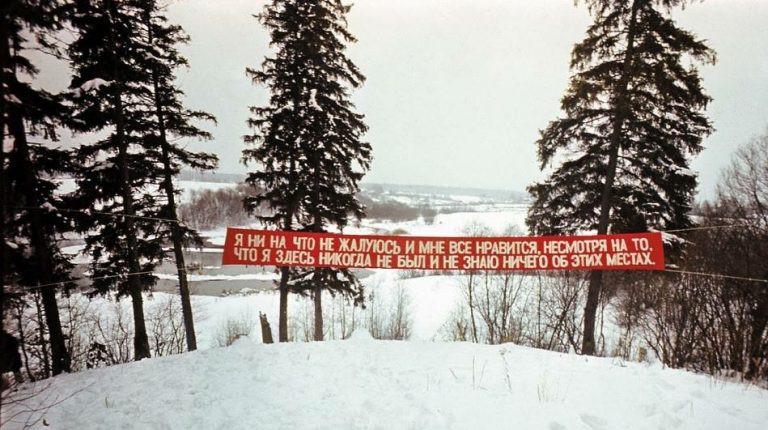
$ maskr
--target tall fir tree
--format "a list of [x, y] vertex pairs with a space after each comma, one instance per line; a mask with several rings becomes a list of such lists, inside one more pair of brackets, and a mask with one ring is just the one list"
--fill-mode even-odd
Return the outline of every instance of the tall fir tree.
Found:
[[[166, 200], [160, 209], [159, 214], [163, 219], [178, 220], [176, 200], [179, 190], [174, 186], [173, 179], [183, 166], [198, 170], [211, 170], [216, 168], [217, 158], [214, 154], [194, 153], [175, 143], [180, 139], [210, 139], [211, 135], [193, 124], [200, 120], [216, 121], [213, 116], [201, 111], [193, 111], [185, 108], [182, 102], [183, 93], [174, 83], [174, 71], [180, 67], [187, 66], [187, 61], [178, 51], [177, 44], [187, 43], [189, 39], [180, 26], [169, 24], [167, 19], [163, 14], [163, 9], [156, 1], [146, 0], [144, 4], [143, 29], [150, 52], [146, 59], [151, 75], [151, 89], [153, 97], [154, 117], [153, 123], [148, 125], [149, 133], [145, 135], [145, 140], [151, 140], [150, 146], [160, 146], [161, 184]], [[167, 231], [157, 233], [162, 237], [169, 237], [172, 244], [179, 282], [182, 310], [188, 350], [195, 350], [197, 346], [183, 249], [191, 242], [200, 245], [202, 241], [197, 233], [179, 222], [165, 224]]]
[[[53, 33], [61, 28], [64, 16], [64, 3], [57, 1], [10, 0], [3, 3], [0, 20], [0, 127], [3, 137], [3, 147], [0, 153], [2, 194], [1, 230], [3, 235], [0, 281], [2, 285], [0, 316], [5, 317], [6, 285], [20, 285], [40, 289], [51, 352], [51, 370], [54, 375], [71, 370], [61, 323], [56, 296], [58, 287], [69, 287], [71, 265], [61, 253], [56, 239], [71, 229], [69, 220], [60, 213], [62, 201], [54, 192], [58, 185], [52, 178], [69, 170], [72, 166], [69, 153], [58, 146], [56, 130], [66, 115], [66, 110], [59, 97], [28, 83], [38, 72], [28, 56], [33, 48], [56, 55], [59, 49], [51, 42]], [[11, 144], [6, 155], [6, 142]], [[13, 207], [7, 208], [9, 199]]]
[[[328, 226], [343, 228], [351, 217], [362, 218], [363, 208], [357, 199], [358, 183], [370, 165], [371, 146], [360, 139], [367, 128], [349, 100], [349, 88], [360, 86], [365, 78], [344, 52], [346, 44], [356, 41], [347, 29], [345, 16], [351, 8], [337, 0], [301, 1], [280, 1], [274, 0], [258, 18], [269, 31], [276, 54], [265, 59], [260, 70], [246, 69], [254, 84], [265, 84], [271, 92], [268, 106], [250, 108], [253, 116], [248, 123], [256, 132], [245, 137], [246, 143], [255, 146], [242, 152], [244, 161], [257, 163], [259, 169], [248, 175], [247, 182], [261, 190], [257, 196], [245, 200], [249, 209], [267, 208], [269, 214], [258, 217], [268, 225], [285, 230], [325, 231]], [[322, 290], [352, 296], [357, 304], [363, 301], [362, 286], [353, 273], [345, 269], [327, 268], [309, 268], [293, 270], [281, 267], [279, 340], [287, 341], [287, 295], [290, 289], [302, 293], [311, 292], [315, 301], [315, 340], [323, 340]]]
[[146, 138], [155, 130], [151, 118], [154, 111], [151, 68], [147, 62], [149, 51], [146, 39], [137, 29], [141, 28], [145, 2], [137, 0], [79, 0], [72, 22], [79, 35], [68, 50], [74, 67], [71, 85], [74, 112], [71, 119], [71, 127], [81, 132], [98, 133], [105, 136], [96, 142], [78, 147], [78, 155], [85, 166], [79, 176], [76, 204], [83, 208], [114, 215], [110, 217], [84, 216], [80, 227], [86, 235], [86, 246], [93, 259], [91, 273], [95, 292], [117, 291], [118, 296], [129, 295], [132, 302], [134, 326], [134, 358], [138, 360], [151, 356], [144, 316], [142, 291], [153, 286], [156, 280], [151, 272], [163, 258], [162, 241], [158, 233], [164, 228], [157, 221], [160, 203], [156, 191], [159, 186], [157, 170], [161, 149], [156, 139]]
[[[545, 181], [528, 187], [534, 201], [528, 213], [527, 223], [532, 233], [546, 235], [593, 231], [599, 234], [682, 228], [691, 225], [689, 214], [697, 182], [696, 176], [688, 167], [691, 157], [700, 151], [702, 139], [713, 130], [703, 112], [710, 100], [703, 90], [698, 72], [691, 62], [714, 63], [714, 52], [692, 34], [678, 27], [670, 15], [671, 9], [684, 4], [685, 0], [586, 0], [586, 4], [594, 20], [584, 40], [574, 46], [570, 68], [575, 72], [561, 104], [564, 116], [550, 123], [537, 141], [539, 159], [543, 168], [554, 162], [560, 163]], [[585, 306], [582, 354], [595, 354], [594, 328], [596, 312], [603, 284], [603, 272], [592, 270]]]

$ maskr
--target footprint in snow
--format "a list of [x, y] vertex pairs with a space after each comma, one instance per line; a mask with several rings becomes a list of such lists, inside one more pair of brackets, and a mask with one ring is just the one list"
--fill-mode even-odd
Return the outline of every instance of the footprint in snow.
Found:
[[566, 427], [563, 425], [557, 422], [553, 422], [555, 421], [548, 423], [548, 430], [566, 430]]

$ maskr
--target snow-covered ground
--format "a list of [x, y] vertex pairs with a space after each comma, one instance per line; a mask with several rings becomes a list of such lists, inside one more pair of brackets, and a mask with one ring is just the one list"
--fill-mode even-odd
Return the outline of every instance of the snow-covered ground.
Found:
[[[13, 396], [26, 397], [36, 389], [41, 393], [5, 410], [3, 419], [19, 414], [6, 428], [21, 428], [25, 422], [41, 418], [33, 428], [75, 429], [106, 428], [165, 429], [254, 428], [277, 429], [311, 428], [346, 429], [478, 429], [482, 428], [565, 429], [764, 429], [768, 419], [768, 391], [754, 386], [728, 382], [689, 372], [662, 368], [659, 364], [630, 363], [617, 359], [585, 357], [533, 349], [509, 344], [497, 346], [442, 342], [441, 330], [461, 296], [461, 277], [449, 276], [425, 276], [403, 280], [393, 271], [378, 270], [364, 280], [367, 289], [386, 301], [400, 288], [407, 295], [412, 318], [412, 335], [410, 341], [374, 341], [367, 332], [356, 331], [349, 340], [275, 345], [262, 345], [257, 315], [265, 312], [276, 331], [278, 295], [272, 291], [219, 297], [192, 296], [200, 351], [60, 376], [34, 385], [25, 385]], [[216, 336], [228, 320], [247, 320], [253, 327], [252, 334], [229, 347], [217, 347]], [[312, 303], [292, 294], [289, 309], [290, 318], [301, 318]], [[131, 309], [128, 299], [117, 303], [98, 298], [88, 302], [105, 316], [113, 305]], [[178, 300], [176, 295], [157, 293], [144, 299], [147, 312], [167, 300]], [[50, 409], [32, 413], [24, 412], [52, 405]]]
[[[399, 291], [407, 297], [411, 334], [409, 341], [376, 341], [360, 329], [347, 341], [262, 345], [257, 316], [264, 312], [277, 332], [278, 295], [273, 291], [245, 291], [225, 297], [194, 295], [192, 300], [199, 351], [64, 375], [32, 385], [25, 385], [13, 396], [28, 399], [4, 408], [2, 418], [10, 430], [34, 422], [33, 428], [76, 429], [104, 428], [153, 429], [265, 428], [270, 429], [319, 428], [338, 429], [449, 429], [510, 428], [555, 430], [576, 429], [768, 429], [768, 390], [645, 363], [627, 363], [618, 359], [594, 358], [537, 350], [509, 344], [497, 346], [444, 342], [444, 328], [463, 297], [461, 276], [423, 276], [405, 279], [397, 271], [377, 270], [362, 280], [369, 295], [372, 291], [382, 307], [390, 305]], [[401, 193], [395, 199], [410, 204], [421, 202], [464, 205], [467, 211], [437, 214], [432, 223], [421, 219], [403, 222], [364, 220], [360, 226], [345, 229], [348, 234], [403, 234], [417, 236], [454, 236], [472, 234], [524, 234], [527, 205], [469, 196], [436, 196]], [[220, 267], [207, 265], [191, 276], [192, 282], [272, 281], [277, 275], [257, 267], [247, 274], [220, 274]], [[130, 300], [115, 302], [102, 298], [86, 299], [77, 293], [71, 298], [87, 304], [98, 318], [107, 318], [118, 306], [129, 319]], [[232, 319], [252, 326], [252, 334], [229, 347], [218, 347], [221, 330]], [[294, 327], [311, 318], [311, 302], [292, 294], [288, 314]], [[183, 201], [188, 201], [192, 191], [235, 186], [231, 184], [183, 181]], [[147, 315], [179, 297], [165, 293], [144, 296]], [[223, 246], [225, 228], [203, 232], [212, 246]], [[63, 251], [79, 263], [87, 263], [89, 258], [79, 255], [83, 245], [72, 245]], [[610, 343], [615, 326], [606, 318], [606, 340]], [[160, 278], [174, 280], [175, 274], [160, 274]], [[206, 253], [220, 252], [219, 248], [205, 248]], [[324, 305], [336, 306], [329, 296]], [[63, 190], [75, 186], [64, 182]]]
[[[26, 385], [16, 395], [25, 396], [35, 389], [44, 390], [23, 404], [33, 410], [46, 402], [57, 403], [46, 411], [30, 416], [21, 412], [7, 428], [19, 428], [28, 419], [40, 418], [32, 428], [75, 429], [500, 429], [709, 429], [765, 430], [768, 419], [768, 392], [755, 387], [717, 381], [705, 376], [652, 366], [549, 352], [511, 345], [487, 346], [464, 343], [373, 341], [367, 333], [355, 332], [350, 340], [340, 341], [263, 345], [251, 338], [243, 338], [230, 347], [211, 349], [60, 376], [36, 385]], [[6, 418], [21, 411], [21, 404], [6, 410]]]

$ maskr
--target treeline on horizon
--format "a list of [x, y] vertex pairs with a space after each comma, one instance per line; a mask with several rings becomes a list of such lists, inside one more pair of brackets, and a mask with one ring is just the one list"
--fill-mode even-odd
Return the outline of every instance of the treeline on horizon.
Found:
[[[142, 294], [155, 284], [154, 269], [165, 260], [173, 261], [179, 278], [179, 309], [166, 317], [183, 321], [183, 336], [173, 343], [193, 351], [197, 346], [183, 249], [201, 244], [201, 236], [181, 217], [175, 181], [183, 170], [212, 171], [218, 163], [215, 155], [186, 149], [188, 140], [207, 140], [216, 119], [207, 112], [187, 106], [174, 74], [189, 65], [178, 49], [181, 44], [192, 43], [182, 28], [168, 20], [162, 3], [152, 0], [9, 0], [4, 2], [0, 40], [2, 134], [2, 187], [2, 330], [25, 333], [5, 323], [34, 309], [40, 330], [31, 341], [40, 346], [38, 378], [72, 371], [72, 326], [63, 327], [59, 303], [74, 286], [71, 261], [59, 248], [62, 238], [83, 236], [90, 262], [88, 295], [109, 294], [131, 298], [133, 342], [122, 350], [135, 361], [168, 352], [149, 339]], [[593, 21], [572, 52], [570, 81], [561, 102], [561, 115], [546, 126], [535, 144], [546, 179], [529, 187], [532, 201], [526, 222], [535, 235], [666, 231], [668, 267], [688, 273], [605, 275], [600, 271], [562, 275], [578, 281], [578, 294], [559, 306], [564, 313], [551, 324], [573, 321], [567, 340], [570, 350], [586, 355], [606, 354], [595, 331], [599, 310], [610, 304], [622, 309], [628, 331], [644, 321], [648, 344], [664, 364], [753, 379], [768, 379], [768, 249], [768, 134], [744, 144], [723, 177], [717, 196], [692, 216], [697, 179], [688, 166], [713, 128], [704, 111], [711, 100], [704, 89], [696, 66], [715, 63], [715, 54], [701, 38], [678, 26], [669, 13], [685, 0], [584, 0]], [[256, 17], [269, 34], [273, 54], [246, 71], [247, 78], [270, 93], [265, 105], [250, 107], [242, 159], [249, 169], [245, 182], [248, 188], [226, 205], [240, 205], [267, 228], [318, 232], [343, 228], [375, 210], [377, 202], [360, 197], [360, 182], [372, 163], [372, 146], [363, 139], [368, 125], [350, 100], [351, 91], [363, 85], [366, 77], [346, 55], [346, 46], [356, 41], [345, 25], [350, 6], [338, 0], [271, 0]], [[361, 281], [347, 268], [280, 268], [278, 342], [288, 341], [288, 294], [301, 294], [313, 300], [312, 340], [324, 340], [323, 291], [363, 306], [366, 297]], [[55, 95], [36, 85], [33, 51], [67, 60], [71, 72], [69, 89]], [[470, 340], [495, 343], [513, 338], [477, 335], [476, 304], [469, 288]], [[78, 189], [68, 194], [57, 194], [56, 176], [75, 177]], [[56, 143], [64, 129], [75, 134], [78, 145], [68, 150]], [[490, 332], [499, 333], [493, 318], [484, 319]], [[73, 35], [69, 44], [57, 36], [63, 32]]]

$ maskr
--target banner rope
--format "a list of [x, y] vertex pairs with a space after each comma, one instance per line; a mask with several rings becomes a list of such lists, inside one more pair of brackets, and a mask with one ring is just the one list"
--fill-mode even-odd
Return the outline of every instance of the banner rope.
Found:
[[[199, 271], [197, 268], [192, 270], [184, 268], [178, 269], [176, 273], [160, 273], [153, 271], [132, 272], [114, 275], [108, 275], [91, 278], [90, 277], [86, 277], [64, 281], [55, 282], [31, 286], [19, 285], [16, 287], [27, 290], [32, 290], [55, 286], [59, 286], [79, 281], [80, 280], [98, 280], [122, 277], [135, 276], [150, 274], [160, 275], [177, 276], [178, 271], [186, 273]], [[232, 279], [210, 279], [203, 282], [211, 282], [232, 281]], [[230, 274], [225, 276], [231, 276]]]
[[719, 278], [745, 281], [765, 283], [768, 284], [768, 280], [764, 279], [760, 279], [754, 278], [726, 275], [713, 273], [700, 272], [690, 271], [671, 269], [665, 269], [664, 272], [670, 272], [674, 273], [691, 275], [707, 277]]
[[[140, 219], [172, 223], [180, 223], [180, 221], [171, 219], [136, 215], [132, 215], [99, 211], [91, 210], [60, 209], [59, 209], [55, 209], [51, 211], [54, 212], [79, 213], [89, 215], [111, 216], [116, 217]], [[46, 210], [48, 209], [22, 206], [21, 206], [12, 206], [8, 209], [23, 210]]]
[[[136, 215], [132, 215], [91, 210], [61, 209], [55, 209], [54, 211], [73, 213], [79, 213], [87, 215], [95, 215], [141, 219], [162, 222], [175, 223], [179, 224], [182, 221], [171, 219]], [[764, 283], [768, 284], [768, 280], [711, 273], [690, 271], [671, 269], [665, 269], [666, 272], [699, 276]], [[650, 232], [667, 233], [675, 233], [688, 231], [707, 230], [727, 228], [749, 227], [754, 225], [746, 223], [739, 224], [725, 224], [709, 226], [701, 226], [678, 229], [662, 230], [653, 230]], [[102, 276], [93, 278], [86, 278], [92, 281], [114, 278], [152, 274], [157, 273], [153, 271], [144, 271], [140, 272], [136, 272]], [[23, 289], [31, 290], [63, 285], [79, 281], [79, 279], [71, 279], [71, 280], [49, 283], [33, 286], [18, 286]], [[12, 206], [8, 209], [23, 210], [45, 210], [45, 208], [39, 208], [23, 206]], [[229, 281], [229, 279], [212, 279], [205, 282]], [[177, 268], [177, 272], [188, 272], [187, 268]]]
[[[172, 223], [181, 223], [181, 221], [172, 219], [137, 215], [132, 215], [91, 210], [59, 209], [58, 208], [53, 210], [54, 211], [73, 213], [79, 213], [87, 215], [94, 215], [133, 218]], [[672, 233], [691, 231], [727, 228], [750, 227], [755, 225], [748, 223], [741, 223], [739, 224], [724, 224], [709, 226], [702, 226], [664, 230], [649, 230], [649, 232]], [[44, 208], [40, 208], [24, 206], [11, 206], [7, 209], [24, 210], [47, 210]]]
[[650, 232], [672, 233], [689, 231], [706, 230], [725, 228], [744, 227], [751, 227], [755, 224], [744, 223], [739, 224], [727, 224], [708, 226], [702, 226], [686, 228], [679, 229], [661, 230], [650, 230]]
[[[680, 274], [715, 278], [737, 280], [762, 283], [768, 284], [768, 279], [762, 279], [736, 276], [713, 273], [691, 271], [672, 269], [666, 269], [660, 272], [676, 273]], [[30, 290], [39, 289], [47, 287], [63, 285], [75, 282], [81, 279], [87, 279], [92, 281], [126, 276], [136, 276], [150, 274], [161, 274], [154, 271], [137, 272], [103, 276], [92, 278], [83, 278], [51, 283], [43, 284], [35, 286], [19, 286], [19, 288]], [[211, 282], [232, 281], [232, 279], [209, 279], [204, 282]], [[191, 270], [185, 269], [176, 270], [187, 273]], [[164, 275], [176, 275], [176, 273]]]

